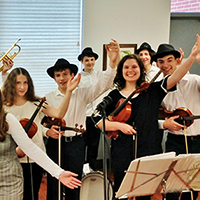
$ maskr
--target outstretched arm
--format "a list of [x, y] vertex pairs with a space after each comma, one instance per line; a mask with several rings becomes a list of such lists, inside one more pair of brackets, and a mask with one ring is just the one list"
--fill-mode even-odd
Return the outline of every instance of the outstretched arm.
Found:
[[43, 112], [47, 115], [51, 117], [58, 118], [63, 118], [65, 114], [67, 111], [69, 104], [72, 92], [78, 85], [80, 81], [81, 75], [82, 74], [78, 74], [77, 78], [75, 80], [73, 76], [70, 80], [69, 80], [67, 84], [67, 88], [64, 99], [63, 100], [61, 104], [58, 109], [55, 108], [48, 105], [45, 105], [45, 110], [43, 107]]
[[27, 135], [26, 133], [19, 122], [12, 114], [8, 113], [6, 116], [6, 119], [9, 125], [9, 127], [8, 134], [12, 135], [12, 137], [14, 140], [19, 146], [26, 154], [28, 156], [44, 169], [50, 173], [53, 177], [55, 177], [60, 180], [63, 184], [72, 189], [75, 188], [79, 187], [81, 185], [81, 181], [75, 178], [75, 177], [79, 176], [78, 175], [68, 171], [65, 171], [62, 169], [48, 157], [46, 153], [40, 149], [37, 145], [35, 145]]
[[167, 84], [167, 89], [169, 90], [171, 88], [182, 79], [184, 75], [188, 72], [196, 58], [196, 57], [200, 52], [200, 36], [197, 34], [196, 36], [197, 40], [191, 51], [191, 52], [188, 58], [178, 67], [168, 79]]

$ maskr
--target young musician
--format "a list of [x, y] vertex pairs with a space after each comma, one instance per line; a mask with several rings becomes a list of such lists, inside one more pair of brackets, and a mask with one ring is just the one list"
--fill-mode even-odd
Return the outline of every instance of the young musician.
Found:
[[[143, 63], [145, 68], [145, 80], [149, 82], [150, 82], [159, 71], [159, 68], [155, 65], [155, 61], [154, 63], [152, 57], [155, 53], [155, 52], [147, 42], [143, 42], [140, 47], [137, 49], [135, 53], [139, 56]], [[158, 81], [162, 79], [163, 77], [162, 72], [156, 79], [155, 81]]]
[[[14, 68], [9, 74], [5, 82], [2, 89], [3, 97], [3, 104], [4, 102], [6, 112], [12, 113], [18, 120], [25, 118], [30, 119], [35, 111], [37, 107], [34, 103], [38, 104], [38, 98], [35, 96], [33, 83], [28, 71], [23, 68]], [[46, 132], [41, 124], [41, 121], [44, 115], [45, 114], [57, 118], [62, 118], [67, 111], [71, 95], [73, 90], [78, 84], [80, 80], [80, 74], [77, 79], [73, 80], [74, 76], [72, 76], [67, 83], [68, 87], [66, 91], [62, 102], [59, 108], [54, 108], [46, 104], [43, 105], [36, 116], [34, 122], [37, 127], [37, 131], [31, 140], [45, 152], [45, 148], [43, 140], [44, 133]], [[25, 156], [19, 159], [21, 163], [23, 169], [24, 181], [24, 200], [31, 200], [33, 195], [35, 200], [38, 199], [38, 193], [40, 185], [42, 179], [43, 169], [32, 160], [27, 158], [27, 156]], [[21, 152], [19, 148], [17, 148], [17, 152]], [[31, 175], [30, 172], [30, 167], [32, 167]], [[34, 192], [32, 195], [32, 187]], [[31, 183], [32, 179], [33, 177], [33, 183]]]
[[[64, 118], [66, 122], [67, 126], [74, 127], [76, 123], [80, 126], [81, 124], [85, 130], [85, 125], [87, 104], [93, 101], [97, 98], [103, 93], [110, 88], [116, 73], [116, 67], [119, 54], [119, 45], [115, 39], [110, 44], [106, 46], [107, 52], [110, 59], [110, 66], [99, 81], [95, 84], [82, 88], [78, 87], [73, 91], [70, 102], [69, 108]], [[61, 157], [62, 167], [65, 169], [73, 169], [73, 171], [79, 175], [77, 179], [81, 179], [82, 175], [83, 166], [85, 158], [85, 144], [81, 133], [77, 133], [74, 131], [66, 131], [61, 139], [62, 144], [61, 153]], [[64, 59], [58, 59], [54, 66], [47, 69], [47, 72], [50, 77], [54, 79], [59, 88], [46, 95], [47, 101], [50, 105], [55, 106], [59, 106], [67, 89], [67, 80], [76, 74], [78, 69], [77, 66], [70, 63]], [[58, 132], [53, 126], [46, 134], [50, 136], [47, 143], [47, 154], [56, 162], [58, 162]], [[58, 196], [58, 181], [54, 178], [47, 176], [47, 200], [57, 200]], [[65, 200], [79, 200], [79, 189], [71, 190], [65, 187]]]
[[[124, 171], [128, 169], [130, 163], [133, 159], [133, 138], [132, 134], [137, 134], [137, 157], [162, 153], [161, 143], [162, 135], [159, 135], [158, 126], [158, 109], [167, 92], [175, 90], [175, 86], [187, 72], [190, 68], [195, 59], [196, 55], [200, 52], [200, 39], [197, 35], [197, 42], [194, 46], [190, 55], [184, 63], [176, 69], [172, 75], [165, 77], [162, 81], [154, 82], [145, 90], [135, 94], [131, 99], [131, 111], [130, 116], [126, 123], [117, 121], [107, 120], [105, 122], [106, 131], [118, 131], [119, 135], [116, 139], [112, 139], [111, 148], [112, 161], [114, 172], [115, 192], [117, 191], [124, 177]], [[117, 86], [117, 89], [113, 90], [109, 94], [113, 101], [113, 103], [107, 107], [106, 112], [109, 116], [116, 108], [117, 103], [121, 99], [125, 99], [130, 96], [145, 79], [144, 69], [144, 65], [137, 55], [127, 55], [121, 59], [118, 65], [117, 72], [114, 82]], [[151, 196], [144, 196], [142, 197], [138, 197], [135, 199], [149, 200]], [[102, 120], [97, 124], [102, 129]]]
[[[186, 129], [184, 130], [184, 126], [174, 121], [181, 116], [168, 117], [163, 124], [163, 126], [166, 130], [165, 131], [167, 134], [166, 148], [166, 152], [175, 151], [178, 156], [178, 154], [195, 153], [200, 153], [200, 128], [198, 120], [194, 120], [194, 123]], [[175, 111], [178, 108], [184, 107], [190, 111], [194, 115], [200, 115], [200, 108], [199, 104], [200, 100], [200, 94], [199, 90], [200, 86], [200, 76], [193, 74], [188, 73], [177, 83], [177, 90], [168, 94], [164, 99], [162, 103], [162, 107], [171, 112]], [[157, 65], [162, 71], [164, 76], [174, 73], [175, 69], [176, 71], [180, 62], [179, 57], [181, 56], [179, 52], [175, 50], [173, 46], [168, 44], [161, 44], [158, 48], [158, 50], [154, 58], [157, 63]], [[165, 197], [169, 200], [178, 200], [181, 193], [170, 193]], [[186, 200], [191, 199], [191, 192], [183, 192], [181, 196], [181, 200]], [[198, 192], [193, 191], [193, 199], [197, 199]], [[185, 130], [187, 139], [185, 140], [184, 134]], [[199, 36], [197, 36], [197, 41], [199, 40]], [[199, 57], [196, 57], [197, 61]], [[188, 58], [192, 57], [190, 55]], [[193, 55], [193, 59], [195, 58]]]
[[[89, 163], [89, 166], [90, 170], [96, 170], [96, 161], [98, 154], [98, 150], [100, 134], [100, 130], [96, 128], [93, 121], [91, 117], [92, 114], [96, 108], [96, 107], [100, 102], [102, 98], [101, 97], [89, 103], [87, 106], [86, 117], [87, 115], [86, 122], [86, 133], [85, 131], [84, 136], [86, 143], [86, 163]], [[97, 83], [102, 77], [104, 73], [107, 73], [104, 71], [95, 71], [94, 68], [96, 61], [99, 57], [97, 53], [93, 52], [92, 48], [91, 47], [87, 47], [83, 49], [82, 53], [78, 56], [78, 60], [83, 64], [83, 70], [81, 73], [81, 80], [78, 86], [79, 87], [89, 87], [89, 86]]]

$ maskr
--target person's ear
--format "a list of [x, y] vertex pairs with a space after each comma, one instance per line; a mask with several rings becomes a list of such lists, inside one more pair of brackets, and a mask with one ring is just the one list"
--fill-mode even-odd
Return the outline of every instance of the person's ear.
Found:
[[178, 65], [180, 65], [182, 61], [180, 58], [176, 58], [177, 64]]

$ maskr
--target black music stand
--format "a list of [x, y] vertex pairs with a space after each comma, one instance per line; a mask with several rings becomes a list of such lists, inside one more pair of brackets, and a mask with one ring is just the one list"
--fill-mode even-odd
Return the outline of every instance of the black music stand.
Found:
[[132, 199], [133, 197], [150, 195], [162, 193], [164, 195], [169, 192], [180, 192], [183, 190], [191, 190], [200, 191], [200, 154], [182, 154], [178, 156], [175, 156], [175, 152], [169, 152], [171, 153], [160, 154], [153, 156], [148, 156], [137, 159], [132, 161], [128, 169], [120, 187], [116, 194], [116, 198], [127, 198]]

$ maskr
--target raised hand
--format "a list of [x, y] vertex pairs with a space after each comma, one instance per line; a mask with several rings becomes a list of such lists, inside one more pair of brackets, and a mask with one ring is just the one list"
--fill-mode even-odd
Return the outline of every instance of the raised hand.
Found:
[[10, 70], [13, 66], [13, 61], [9, 59], [4, 59], [3, 62], [3, 67], [2, 74], [5, 75], [9, 69]]
[[67, 86], [67, 91], [71, 92], [77, 87], [79, 83], [81, 78], [81, 75], [80, 72], [74, 80], [74, 76], [68, 81]]
[[195, 58], [196, 60], [196, 58], [200, 52], [200, 36], [197, 34], [196, 36], [197, 40], [191, 51], [191, 56], [194, 56]]
[[120, 52], [120, 48], [118, 42], [116, 40], [112, 39], [112, 42], [108, 43], [110, 44], [105, 45], [105, 46], [107, 53], [108, 56], [110, 60], [110, 66], [111, 68], [115, 68], [119, 61], [121, 57]]

